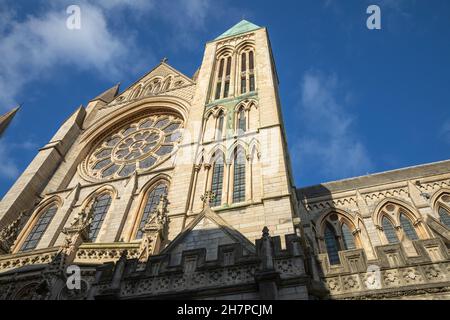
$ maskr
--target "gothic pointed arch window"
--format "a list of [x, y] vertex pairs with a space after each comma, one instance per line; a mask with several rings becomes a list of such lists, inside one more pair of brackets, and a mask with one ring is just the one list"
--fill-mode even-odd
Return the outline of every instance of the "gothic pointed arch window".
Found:
[[450, 228], [450, 212], [445, 208], [441, 206], [440, 208], [439, 206], [438, 212], [440, 219], [441, 222], [445, 225]]
[[242, 48], [238, 50], [238, 54], [240, 65], [240, 89], [239, 91], [241, 95], [246, 93], [255, 91], [255, 75], [254, 68], [255, 64], [254, 57], [254, 48], [252, 44], [245, 44]]
[[357, 232], [355, 232], [356, 228], [350, 216], [343, 213], [335, 212], [333, 211], [324, 216], [320, 223], [320, 229], [322, 233], [318, 234], [319, 244], [322, 253], [327, 253], [331, 264], [340, 264], [339, 256], [338, 252], [342, 250], [352, 250], [360, 247], [360, 240]]
[[215, 98], [216, 100], [221, 98], [222, 83], [223, 77], [223, 73], [225, 61], [225, 58], [221, 58], [220, 60], [218, 69], [217, 74], [216, 87]]
[[93, 212], [92, 213], [92, 221], [89, 228], [89, 232], [88, 237], [90, 242], [95, 242], [98, 236], [98, 234], [101, 228], [107, 214], [109, 210], [112, 200], [111, 194], [108, 192], [100, 195], [95, 198], [92, 207]]
[[244, 51], [241, 55], [241, 89], [240, 87], [241, 94], [242, 94], [246, 93], [247, 89], [247, 82], [246, 77], [247, 65], [246, 61], [247, 57], [247, 53], [245, 52]]
[[142, 230], [151, 217], [158, 205], [160, 201], [162, 196], [167, 196], [168, 189], [168, 185], [166, 181], [161, 181], [156, 184], [151, 188], [147, 192], [145, 196], [145, 205], [140, 216], [140, 219], [137, 231], [136, 232], [136, 239], [141, 239], [143, 236], [143, 232]]
[[56, 213], [58, 208], [56, 204], [57, 203], [53, 203], [48, 206], [42, 210], [38, 213], [38, 218], [22, 244], [19, 251], [23, 252], [25, 251], [34, 250], [37, 246], [43, 235], [47, 229], [52, 220]]
[[382, 219], [382, 225], [383, 231], [389, 244], [392, 244], [400, 242], [399, 241], [397, 234], [393, 225], [391, 221], [385, 215]]
[[406, 237], [411, 240], [417, 240], [419, 239], [414, 227], [409, 219], [402, 213], [400, 213], [400, 224]]
[[401, 242], [405, 239], [414, 240], [423, 239], [428, 237], [428, 233], [422, 223], [419, 213], [415, 213], [413, 209], [411, 209], [404, 205], [395, 201], [387, 201], [381, 208], [377, 217], [379, 226], [381, 225], [380, 232], [385, 236], [383, 237], [389, 244]]
[[246, 187], [245, 185], [246, 181], [246, 158], [245, 151], [240, 145], [235, 149], [234, 156], [234, 160], [233, 167], [234, 165], [233, 176], [233, 203], [236, 203], [245, 201], [245, 197]]
[[227, 57], [226, 66], [225, 81], [224, 86], [224, 91], [223, 98], [227, 98], [229, 96], [230, 88], [230, 80], [232, 59], [231, 56], [229, 56]]
[[222, 201], [223, 182], [224, 174], [224, 156], [222, 152], [218, 151], [213, 157], [214, 159], [212, 175], [212, 179], [211, 190], [214, 193], [215, 197], [211, 203], [212, 206], [220, 206]]
[[328, 256], [330, 264], [333, 265], [340, 264], [339, 251], [339, 243], [334, 229], [331, 225], [327, 224], [326, 224], [324, 232], [324, 239]]
[[250, 92], [256, 91], [255, 90], [255, 83], [254, 64], [254, 55], [253, 51], [250, 51], [249, 54], [249, 88]]
[[445, 194], [440, 195], [435, 205], [435, 208], [437, 208], [437, 213], [439, 217], [441, 223], [450, 228], [450, 194], [446, 193], [443, 193]]
[[344, 246], [345, 250], [351, 250], [356, 248], [355, 240], [353, 235], [352, 232], [347, 224], [348, 223], [343, 223], [341, 227], [341, 232]]
[[246, 122], [247, 122], [246, 112], [244, 106], [241, 106], [238, 111], [237, 120], [237, 127], [238, 135], [240, 135], [246, 132], [247, 126]]

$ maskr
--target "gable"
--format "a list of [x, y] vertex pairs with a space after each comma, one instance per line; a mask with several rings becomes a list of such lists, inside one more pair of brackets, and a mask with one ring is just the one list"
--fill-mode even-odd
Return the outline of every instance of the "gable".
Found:
[[181, 263], [182, 255], [183, 251], [197, 249], [206, 249], [206, 262], [218, 259], [218, 247], [222, 245], [233, 244], [238, 244], [242, 245], [244, 255], [255, 252], [254, 245], [238, 231], [228, 224], [219, 216], [208, 208], [207, 208], [176, 237], [169, 246], [164, 249], [160, 254], [170, 254], [170, 265], [177, 265]]
[[163, 61], [156, 67], [126, 89], [111, 102], [107, 107], [123, 104], [143, 97], [163, 95], [173, 95], [182, 97], [189, 101], [193, 94], [193, 90], [195, 83], [192, 79], [186, 76]]

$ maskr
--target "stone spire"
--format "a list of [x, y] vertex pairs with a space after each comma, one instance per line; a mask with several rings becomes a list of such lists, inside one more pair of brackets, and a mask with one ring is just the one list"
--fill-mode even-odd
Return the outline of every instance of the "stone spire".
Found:
[[17, 107], [6, 113], [7, 114], [0, 115], [0, 138], [14, 117], [17, 112], [20, 108], [20, 106], [17, 106]]

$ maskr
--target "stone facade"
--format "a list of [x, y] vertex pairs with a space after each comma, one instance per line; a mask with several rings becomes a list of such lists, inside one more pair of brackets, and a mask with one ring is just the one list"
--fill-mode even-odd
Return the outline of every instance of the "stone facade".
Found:
[[[298, 189], [294, 188], [279, 100], [277, 75], [266, 29], [243, 21], [206, 45], [202, 65], [191, 79], [164, 61], [121, 93], [118, 85], [106, 91], [70, 116], [47, 145], [42, 148], [0, 203], [0, 299], [152, 299], [171, 298], [208, 299], [327, 299], [450, 298], [449, 231], [445, 214], [450, 206], [450, 161]], [[80, 287], [69, 289], [70, 271], [76, 265], [81, 273]], [[385, 214], [392, 226], [386, 225]]]

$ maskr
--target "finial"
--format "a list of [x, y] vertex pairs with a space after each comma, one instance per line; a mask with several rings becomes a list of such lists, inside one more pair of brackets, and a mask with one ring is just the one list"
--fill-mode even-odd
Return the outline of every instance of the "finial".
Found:
[[163, 57], [161, 61], [161, 63], [167, 63], [168, 59], [167, 57]]
[[211, 202], [216, 198], [216, 196], [214, 192], [210, 191], [206, 191], [205, 194], [200, 197], [203, 203], [209, 207]]

